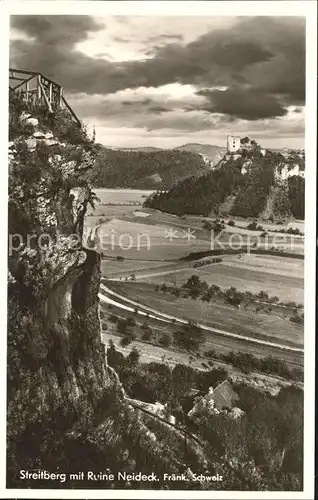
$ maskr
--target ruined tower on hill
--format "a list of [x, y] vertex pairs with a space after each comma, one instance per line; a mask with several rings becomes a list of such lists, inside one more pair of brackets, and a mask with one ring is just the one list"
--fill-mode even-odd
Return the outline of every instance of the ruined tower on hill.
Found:
[[239, 150], [241, 146], [241, 139], [239, 136], [229, 135], [227, 137], [227, 148], [228, 152], [235, 152]]

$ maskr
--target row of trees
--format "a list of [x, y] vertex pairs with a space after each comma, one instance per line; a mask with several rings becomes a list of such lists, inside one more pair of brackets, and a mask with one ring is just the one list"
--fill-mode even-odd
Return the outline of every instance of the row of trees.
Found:
[[209, 351], [207, 355], [227, 362], [239, 369], [246, 374], [252, 371], [258, 371], [264, 373], [276, 375], [294, 381], [303, 381], [303, 370], [298, 368], [289, 369], [287, 364], [283, 361], [277, 358], [270, 356], [263, 358], [258, 358], [249, 353], [241, 352], [230, 352], [226, 354], [217, 355], [213, 352]]
[[[227, 289], [222, 290], [219, 286], [214, 284], [210, 285], [205, 281], [201, 280], [198, 275], [193, 274], [182, 286], [178, 293], [176, 293], [177, 288], [175, 287], [171, 288], [171, 293], [185, 297], [190, 297], [194, 299], [200, 298], [204, 301], [209, 302], [215, 296], [224, 298], [229, 303], [235, 305], [239, 305], [243, 302], [262, 302], [270, 304], [285, 306], [295, 310], [294, 312], [299, 309], [303, 309], [303, 305], [300, 303], [298, 304], [293, 301], [284, 302], [279, 300], [278, 296], [270, 296], [266, 291], [262, 290], [258, 293], [253, 293], [248, 291], [242, 292], [232, 286]], [[160, 288], [167, 293], [168, 287], [165, 284]]]

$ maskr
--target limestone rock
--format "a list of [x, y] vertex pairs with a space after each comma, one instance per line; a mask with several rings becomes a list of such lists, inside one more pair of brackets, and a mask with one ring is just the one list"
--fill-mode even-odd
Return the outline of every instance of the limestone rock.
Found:
[[234, 407], [228, 414], [229, 417], [235, 420], [235, 419], [240, 418], [246, 413], [238, 407]]
[[36, 131], [33, 133], [33, 137], [37, 139], [45, 139], [46, 137], [46, 133], [42, 131]]
[[30, 137], [25, 141], [27, 146], [27, 147], [29, 151], [34, 151], [36, 148], [37, 143], [36, 139], [32, 138], [34, 137]]
[[24, 111], [23, 111], [20, 116], [19, 120], [21, 123], [25, 121], [32, 116], [31, 115], [31, 114]]
[[43, 142], [45, 144], [48, 146], [57, 145], [58, 143], [58, 141], [53, 139], [44, 139]]
[[25, 123], [34, 127], [34, 128], [38, 126], [39, 122], [38, 123], [38, 119], [30, 117], [25, 120]]

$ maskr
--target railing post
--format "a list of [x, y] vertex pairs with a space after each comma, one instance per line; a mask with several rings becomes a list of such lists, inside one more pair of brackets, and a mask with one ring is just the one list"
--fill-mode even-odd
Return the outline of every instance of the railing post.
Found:
[[59, 90], [59, 107], [61, 107], [62, 103], [63, 91], [63, 87], [60, 87]]
[[41, 100], [41, 75], [37, 75], [37, 98], [40, 102]]
[[42, 94], [45, 103], [50, 113], [53, 113], [52, 107], [47, 96], [45, 92], [45, 90], [41, 82], [41, 80], [39, 83], [41, 91], [41, 96]]
[[49, 101], [51, 105], [52, 103], [52, 83], [50, 83], [49, 86]]
[[28, 101], [29, 97], [29, 81], [27, 81], [26, 84], [26, 101]]

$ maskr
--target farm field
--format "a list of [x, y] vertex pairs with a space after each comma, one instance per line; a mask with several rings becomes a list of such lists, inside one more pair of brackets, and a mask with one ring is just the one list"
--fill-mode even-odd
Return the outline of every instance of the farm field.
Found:
[[119, 189], [94, 188], [93, 190], [100, 201], [96, 201], [94, 209], [89, 206], [87, 212], [85, 220], [85, 231], [87, 233], [95, 226], [101, 222], [100, 219], [108, 221], [114, 218], [124, 218], [134, 211], [138, 210], [144, 201], [152, 192], [151, 190]]
[[284, 235], [285, 241], [280, 239], [280, 234], [271, 234], [266, 241], [260, 238], [260, 232], [244, 229], [249, 221], [239, 221], [241, 228], [226, 225], [221, 234], [215, 235], [203, 227], [204, 222], [207, 218], [195, 216], [178, 216], [142, 207], [144, 200], [152, 191], [147, 190], [113, 189], [96, 189], [95, 192], [99, 199], [94, 210], [90, 210], [85, 220], [84, 233], [86, 238], [92, 233], [100, 238], [95, 240], [95, 249], [107, 257], [114, 258], [118, 257], [159, 262], [177, 260], [186, 257], [191, 253], [216, 249], [232, 244], [233, 247], [256, 244], [262, 247], [274, 248], [304, 254], [304, 243], [303, 238]]
[[155, 271], [162, 268], [162, 262], [153, 262], [132, 260], [120, 261], [103, 259], [101, 262], [101, 270], [103, 277], [113, 277], [125, 275], [129, 275], [129, 273], [152, 269]]
[[108, 285], [111, 289], [124, 296], [133, 298], [135, 301], [159, 311], [178, 317], [203, 323], [213, 327], [223, 329], [238, 334], [256, 338], [268, 338], [268, 340], [284, 343], [284, 341], [291, 342], [299, 346], [303, 345], [303, 327], [289, 321], [289, 317], [283, 317], [283, 314], [278, 314], [274, 312], [270, 314], [260, 313], [255, 313], [253, 305], [246, 309], [238, 309], [224, 303], [213, 301], [207, 303], [199, 299], [195, 300], [188, 298], [178, 298], [171, 294], [160, 291], [156, 292], [153, 284], [143, 283], [109, 282]]
[[[131, 212], [122, 217], [126, 221], [137, 224], [143, 224], [145, 231], [147, 231], [146, 226], [150, 228], [158, 227], [162, 227], [169, 230], [173, 229], [173, 238], [177, 235], [182, 238], [189, 232], [194, 237], [189, 241], [191, 244], [191, 252], [200, 251], [199, 244], [205, 241], [210, 249], [221, 248], [231, 244], [233, 248], [246, 245], [250, 246], [257, 244], [260, 248], [264, 248], [268, 249], [273, 248], [299, 254], [304, 254], [304, 238], [300, 236], [291, 235], [279, 233], [268, 233], [267, 238], [261, 237], [262, 231], [254, 231], [241, 227], [233, 227], [226, 225], [221, 233], [215, 233], [204, 228], [203, 224], [206, 219], [202, 217], [191, 218], [187, 216], [178, 217], [170, 214], [163, 213], [150, 209], [141, 208], [140, 210]], [[148, 229], [150, 234], [152, 229]]]
[[125, 189], [117, 188], [119, 189], [109, 188], [94, 188], [93, 190], [97, 196], [100, 200], [101, 204], [110, 203], [118, 204], [121, 203], [142, 203], [146, 198], [152, 194], [153, 190], [129, 189]]
[[[159, 225], [154, 226], [142, 223], [131, 222], [126, 220], [117, 219], [113, 219], [105, 223], [101, 223], [97, 231], [96, 245], [96, 249], [107, 256], [119, 256], [130, 259], [162, 261], [179, 259], [186, 256], [193, 251], [194, 245], [192, 241], [187, 239], [184, 232], [174, 230], [173, 235], [170, 236], [170, 228]], [[210, 249], [209, 242], [202, 240], [195, 240], [195, 251], [205, 251]]]
[[[102, 246], [97, 245], [96, 250], [103, 253], [104, 258], [111, 257], [109, 258], [117, 257], [121, 257], [138, 261], [143, 260], [150, 262], [160, 262], [162, 263], [172, 261], [177, 261], [182, 258], [187, 256], [194, 250], [186, 243], [167, 243], [163, 244], [160, 243], [156, 244], [152, 244], [150, 249], [145, 246], [135, 246], [127, 250], [124, 249], [117, 245], [106, 244]], [[201, 244], [197, 249], [204, 251], [209, 249], [205, 244]]]
[[[113, 218], [104, 222], [103, 218], [95, 217], [88, 217], [85, 228], [86, 234], [98, 226], [96, 244], [96, 249], [107, 256], [149, 260], [175, 260], [183, 258], [191, 253], [225, 248], [230, 245], [234, 248], [244, 247], [248, 243], [257, 242], [257, 236], [253, 235], [249, 241], [249, 235], [235, 235], [239, 238], [230, 239], [236, 236], [226, 231], [215, 241], [210, 241], [211, 236], [208, 231], [197, 231], [191, 228], [187, 228], [165, 224], [150, 224], [151, 220], [138, 222], [124, 218]], [[303, 241], [297, 241], [294, 249], [298, 254], [303, 252]], [[266, 244], [262, 242], [259, 248], [266, 248]], [[269, 239], [269, 248], [272, 244]], [[285, 247], [281, 243], [280, 248]]]
[[[206, 220], [211, 222], [216, 219], [202, 216], [184, 215], [180, 217], [175, 215], [158, 211], [158, 210], [143, 207], [139, 210], [147, 215], [147, 223], [150, 224], [170, 224], [168, 225], [190, 228], [207, 233], [203, 228], [203, 224]], [[259, 236], [263, 231], [255, 231], [246, 228], [253, 220], [241, 220], [234, 217], [219, 217], [220, 220], [224, 221], [225, 225], [224, 231], [233, 234], [238, 233], [251, 236]], [[299, 229], [303, 234], [304, 230], [304, 221], [298, 221], [281, 224], [268, 223], [260, 220], [256, 223], [264, 228], [265, 231], [275, 231], [283, 230], [285, 231], [290, 228]], [[127, 219], [137, 221], [137, 217], [132, 214], [128, 214]], [[289, 235], [292, 239], [299, 240], [303, 237], [296, 235], [296, 236]], [[235, 226], [229, 226], [228, 223], [231, 220], [235, 222]], [[279, 234], [282, 235], [285, 233], [280, 233], [275, 237], [279, 240]], [[268, 235], [274, 237], [273, 233]]]
[[172, 367], [177, 363], [186, 364], [190, 364], [195, 368], [202, 369], [202, 361], [207, 361], [202, 359], [196, 359], [192, 361], [194, 357], [184, 352], [176, 352], [170, 349], [165, 348], [145, 343], [141, 341], [135, 340], [127, 347], [122, 347], [120, 344], [121, 337], [110, 333], [102, 333], [102, 340], [107, 346], [110, 340], [112, 340], [119, 351], [126, 355], [128, 355], [134, 345], [137, 347], [141, 354], [140, 361], [144, 363], [157, 362], [164, 362]]
[[[155, 284], [163, 284], [181, 286], [194, 274], [207, 283], [218, 285], [222, 289], [234, 287], [238, 290], [258, 293], [262, 290], [284, 302], [292, 301], [298, 304], [303, 304], [304, 272], [304, 260], [265, 255], [230, 255], [222, 256], [224, 262], [195, 268], [194, 263], [179, 260], [191, 254], [226, 247], [230, 242], [242, 244], [257, 242], [260, 247], [283, 249], [303, 255], [305, 242], [302, 237], [281, 235], [288, 238], [289, 243], [284, 243], [279, 234], [271, 233], [267, 241], [260, 240], [260, 232], [245, 229], [250, 221], [233, 218], [237, 227], [227, 226], [229, 219], [225, 218], [225, 230], [217, 237], [221, 245], [211, 241], [211, 232], [202, 227], [207, 218], [196, 216], [177, 216], [142, 207], [142, 203], [152, 191], [121, 189], [97, 189], [95, 194], [101, 199], [92, 216], [86, 218], [86, 234], [90, 233], [95, 239], [95, 247], [102, 255], [102, 277], [117, 281], [110, 281], [109, 286], [120, 294], [164, 313], [201, 323], [241, 335], [301, 346], [303, 345], [303, 327], [290, 321], [291, 311], [273, 308], [271, 313], [256, 312], [256, 305], [250, 305], [246, 308], [237, 309], [219, 300], [206, 303], [200, 300], [177, 298], [169, 293], [155, 292]], [[267, 230], [278, 230], [293, 227], [291, 222], [278, 225], [258, 221]], [[255, 349], [237, 340], [230, 343], [238, 348]], [[126, 281], [133, 272], [136, 278], [135, 282]], [[207, 342], [215, 341], [209, 332]], [[297, 221], [301, 230], [302, 221]], [[290, 248], [291, 241], [295, 248]], [[222, 344], [222, 337], [217, 341]], [[125, 260], [115, 260], [119, 257]]]
[[[134, 272], [137, 281], [156, 275], [159, 276], [166, 276], [173, 273], [191, 269], [195, 272], [194, 262], [174, 260], [168, 262], [140, 260], [134, 259], [131, 260], [103, 259], [101, 263], [102, 273], [104, 278], [110, 277], [119, 279], [125, 277], [130, 277], [132, 272]], [[232, 260], [237, 256], [227, 255], [220, 256], [226, 261]], [[206, 259], [198, 259], [203, 261]]]
[[110, 220], [113, 218], [119, 218], [129, 216], [129, 214], [135, 211], [137, 207], [134, 205], [99, 205], [95, 207], [93, 212], [92, 209], [88, 210], [88, 218], [97, 219], [103, 218], [105, 220]]
[[[258, 219], [257, 224], [262, 226], [265, 230], [270, 231], [275, 230], [287, 230], [290, 228], [295, 229], [299, 229], [300, 232], [304, 233], [304, 228], [305, 224], [303, 220], [286, 221], [281, 224], [276, 224], [272, 222], [266, 221], [261, 220], [263, 219]], [[231, 220], [235, 221], [238, 227], [247, 227], [251, 220], [247, 220], [240, 217], [230, 216], [232, 217], [223, 217], [226, 224]]]
[[[241, 260], [236, 257], [227, 257], [222, 263], [209, 265], [198, 268], [184, 269], [173, 274], [173, 280], [177, 286], [181, 286], [194, 274], [198, 275], [201, 281], [205, 281], [210, 285], [214, 284], [220, 286], [222, 290], [233, 286], [242, 292], [247, 291], [254, 293], [258, 293], [262, 290], [266, 292], [271, 296], [278, 296], [279, 300], [284, 302], [293, 301], [297, 303], [303, 303], [304, 297], [304, 261], [297, 259], [291, 259], [271, 256], [251, 255], [242, 255]], [[169, 280], [169, 275], [156, 275], [155, 269], [154, 272], [140, 277], [136, 275], [137, 281], [141, 280], [150, 283], [161, 284]]]

